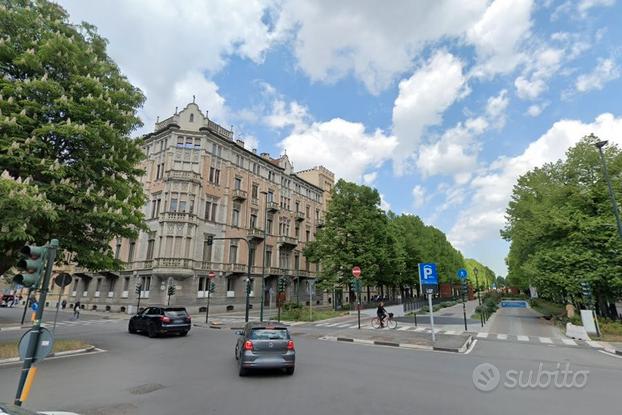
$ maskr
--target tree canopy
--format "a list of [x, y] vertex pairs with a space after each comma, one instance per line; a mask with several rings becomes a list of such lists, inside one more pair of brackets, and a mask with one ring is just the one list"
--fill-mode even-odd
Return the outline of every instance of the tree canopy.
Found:
[[[351, 268], [355, 265], [361, 266], [363, 282], [367, 285], [400, 288], [418, 286], [418, 264], [422, 262], [433, 262], [437, 264], [440, 282], [458, 282], [456, 275], [457, 270], [464, 267], [465, 261], [461, 253], [451, 245], [442, 231], [427, 225], [416, 215], [397, 215], [392, 212], [384, 213], [380, 208], [380, 197], [377, 191], [366, 186], [339, 180], [333, 190], [328, 208], [325, 227], [319, 230], [316, 236], [316, 240], [309, 243], [305, 251], [310, 260], [321, 262], [320, 283], [327, 288], [337, 284], [348, 284], [351, 279]], [[480, 264], [482, 275], [487, 268]]]
[[121, 264], [114, 259], [109, 243], [115, 237], [135, 237], [143, 225], [143, 191], [139, 179], [142, 171], [136, 167], [143, 157], [139, 144], [128, 136], [142, 123], [135, 113], [145, 100], [143, 94], [129, 83], [106, 53], [106, 42], [90, 24], [70, 25], [67, 14], [59, 5], [43, 0], [0, 0], [0, 174], [0, 215], [2, 219], [2, 231], [0, 235], [0, 275], [14, 264], [17, 250], [27, 241], [42, 244], [52, 237], [59, 239], [64, 250], [72, 254], [72, 261], [89, 269], [113, 269]]
[[[506, 212], [506, 225], [500, 234], [512, 244], [506, 260], [509, 268], [508, 280], [511, 284], [523, 287], [535, 286], [542, 297], [561, 302], [567, 301], [577, 304], [584, 300], [581, 295], [581, 282], [589, 282], [599, 301], [600, 309], [605, 312], [622, 293], [622, 241], [616, 230], [615, 221], [598, 151], [594, 144], [599, 140], [591, 134], [567, 151], [565, 161], [557, 161], [532, 170], [519, 178]], [[619, 202], [622, 194], [622, 153], [616, 145], [611, 144], [603, 149], [615, 196]]]

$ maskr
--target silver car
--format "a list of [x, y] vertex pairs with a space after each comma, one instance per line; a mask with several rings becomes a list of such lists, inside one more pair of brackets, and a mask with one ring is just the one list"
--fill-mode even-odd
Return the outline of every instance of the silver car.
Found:
[[264, 322], [250, 322], [245, 325], [244, 329], [236, 333], [238, 336], [235, 349], [235, 355], [239, 365], [239, 375], [242, 376], [246, 375], [249, 369], [273, 369], [275, 368], [284, 369], [288, 375], [293, 375], [295, 367], [295, 348], [294, 343], [286, 326], [280, 323]]

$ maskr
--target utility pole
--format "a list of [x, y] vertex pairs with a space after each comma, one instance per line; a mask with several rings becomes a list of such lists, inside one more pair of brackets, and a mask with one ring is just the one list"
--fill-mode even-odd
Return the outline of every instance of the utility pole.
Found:
[[484, 325], [484, 309], [482, 305], [480, 294], [479, 284], [478, 279], [478, 272], [479, 272], [477, 267], [474, 268], [474, 272], [476, 279], [476, 287], [477, 291], [478, 303], [480, 311], [480, 317], [481, 327], [485, 326]]
[[265, 195], [264, 217], [263, 236], [263, 247], [262, 266], [261, 287], [260, 310], [260, 321], [263, 322], [264, 318], [264, 308], [265, 286], [265, 269], [266, 263], [267, 241], [267, 231], [268, 203], [268, 192], [263, 191], [260, 193]]
[[[608, 190], [612, 205], [612, 209], [615, 217], [619, 236], [622, 238], [622, 223], [616, 200], [613, 191], [611, 181], [608, 174], [608, 170], [606, 160], [605, 160], [602, 148], [609, 142], [605, 140], [604, 141], [600, 141], [595, 144], [599, 151], [600, 158], [602, 165], [604, 176], [607, 182]], [[595, 137], [592, 133], [591, 137]]]

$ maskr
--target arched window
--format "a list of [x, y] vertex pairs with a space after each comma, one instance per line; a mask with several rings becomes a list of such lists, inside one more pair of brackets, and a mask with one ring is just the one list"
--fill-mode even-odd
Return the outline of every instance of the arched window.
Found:
[[192, 122], [194, 121], [194, 114], [190, 114], [189, 121]]

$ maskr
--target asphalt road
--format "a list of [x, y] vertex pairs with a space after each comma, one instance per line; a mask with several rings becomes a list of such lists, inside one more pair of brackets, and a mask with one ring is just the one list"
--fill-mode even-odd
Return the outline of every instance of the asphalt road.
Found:
[[[58, 336], [82, 338], [108, 351], [98, 354], [46, 360], [42, 363], [27, 408], [70, 410], [86, 415], [155, 414], [357, 414], [497, 414], [501, 412], [508, 414], [543, 413], [550, 414], [582, 414], [595, 411], [616, 413], [619, 409], [619, 391], [622, 384], [622, 360], [590, 349], [485, 341], [478, 341], [470, 354], [465, 355], [321, 341], [303, 328], [292, 328], [293, 333], [308, 333], [296, 336], [297, 356], [296, 373], [291, 377], [275, 372], [262, 373], [245, 378], [238, 378], [233, 354], [234, 334], [229, 330], [193, 328], [189, 336], [152, 339], [126, 333], [126, 321], [89, 322], [82, 325], [59, 326]], [[540, 362], [552, 370], [556, 363], [569, 362], [572, 370], [589, 370], [587, 385], [581, 389], [510, 389], [501, 385], [491, 392], [481, 392], [474, 387], [472, 377], [474, 367], [486, 362], [493, 364], [504, 374], [509, 370], [537, 371]], [[13, 401], [20, 366], [0, 366], [0, 401]], [[20, 333], [0, 333], [0, 341]]]
[[491, 333], [504, 333], [512, 335], [540, 336], [545, 337], [558, 338], [562, 336], [560, 330], [552, 323], [543, 319], [539, 313], [529, 308], [513, 308], [499, 308], [493, 315], [493, 316], [486, 325], [486, 330]]

